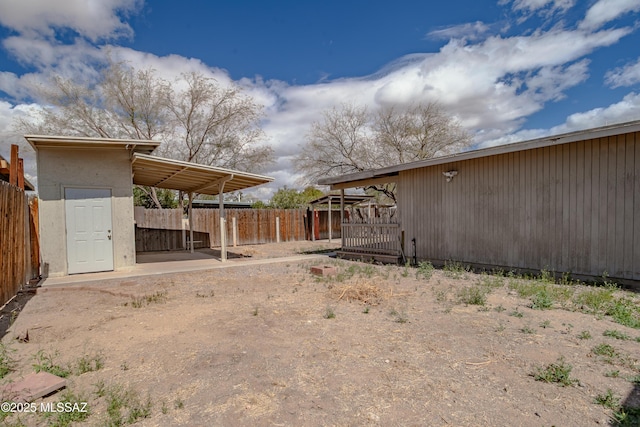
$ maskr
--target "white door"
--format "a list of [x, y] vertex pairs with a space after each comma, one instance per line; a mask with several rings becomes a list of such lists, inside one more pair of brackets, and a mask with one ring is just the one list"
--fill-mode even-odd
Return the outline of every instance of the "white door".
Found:
[[111, 205], [111, 189], [65, 188], [65, 197], [68, 274], [107, 271], [113, 270], [113, 251]]

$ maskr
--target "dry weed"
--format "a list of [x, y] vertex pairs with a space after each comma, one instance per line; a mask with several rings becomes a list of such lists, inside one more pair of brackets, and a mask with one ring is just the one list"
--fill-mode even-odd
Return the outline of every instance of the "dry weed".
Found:
[[341, 300], [345, 300], [349, 302], [354, 301], [359, 301], [366, 305], [373, 306], [378, 305], [385, 300], [393, 296], [393, 292], [391, 288], [385, 291], [376, 284], [364, 279], [360, 279], [353, 282], [334, 286], [329, 289], [329, 295], [332, 299]]

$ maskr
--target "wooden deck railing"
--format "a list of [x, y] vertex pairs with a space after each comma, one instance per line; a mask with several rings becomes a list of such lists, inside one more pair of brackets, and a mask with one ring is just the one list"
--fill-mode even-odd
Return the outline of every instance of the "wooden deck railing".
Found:
[[364, 254], [377, 254], [399, 256], [401, 255], [400, 226], [396, 223], [342, 223], [343, 241], [342, 251], [363, 253]]

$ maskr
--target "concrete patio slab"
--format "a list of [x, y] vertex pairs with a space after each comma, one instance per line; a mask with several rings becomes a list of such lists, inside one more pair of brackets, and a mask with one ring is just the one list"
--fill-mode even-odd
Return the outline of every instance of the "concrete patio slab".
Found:
[[274, 258], [251, 259], [247, 258], [233, 259], [223, 262], [216, 258], [195, 259], [176, 261], [174, 256], [167, 252], [164, 260], [161, 255], [155, 259], [156, 262], [138, 263], [135, 267], [125, 270], [95, 273], [78, 274], [60, 277], [51, 277], [45, 279], [39, 284], [43, 287], [47, 287], [74, 284], [79, 284], [94, 281], [137, 277], [142, 276], [156, 275], [214, 269], [219, 269], [287, 262], [310, 261], [328, 258], [331, 254], [320, 254], [298, 255]]

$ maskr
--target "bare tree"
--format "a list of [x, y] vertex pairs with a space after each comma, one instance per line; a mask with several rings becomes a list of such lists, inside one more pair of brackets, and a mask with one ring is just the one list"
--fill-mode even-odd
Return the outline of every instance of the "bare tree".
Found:
[[[393, 107], [383, 108], [375, 114], [369, 114], [365, 108], [347, 104], [324, 112], [322, 121], [313, 123], [302, 150], [295, 160], [296, 169], [304, 174], [309, 181], [314, 181], [322, 177], [351, 173], [420, 160], [461, 151], [470, 144], [471, 138], [463, 128], [436, 103], [413, 105], [407, 108]], [[395, 185], [368, 186], [365, 190], [374, 190], [383, 194], [395, 201]]]
[[[51, 85], [39, 87], [36, 94], [46, 105], [36, 115], [21, 119], [16, 126], [21, 132], [31, 133], [111, 138], [165, 140], [159, 151], [167, 157], [209, 165], [258, 171], [265, 167], [273, 158], [272, 148], [257, 144], [264, 134], [259, 126], [262, 108], [236, 86], [220, 87], [217, 82], [198, 73], [184, 74], [172, 84], [158, 77], [153, 69], [137, 70], [126, 63], [110, 61], [95, 80], [80, 82], [55, 76]], [[160, 207], [160, 202], [154, 188], [140, 188]]]
[[196, 73], [183, 74], [174, 85], [177, 89], [169, 88], [166, 94], [165, 102], [170, 116], [169, 122], [176, 138], [163, 149], [168, 155], [192, 162], [229, 168], [240, 168], [251, 171], [259, 171], [274, 158], [271, 147], [257, 145], [258, 141], [265, 137], [258, 124], [262, 116], [262, 107], [255, 103], [252, 98], [244, 94], [240, 88], [235, 86], [220, 87], [215, 80]]

